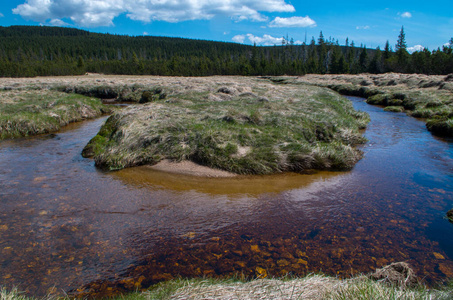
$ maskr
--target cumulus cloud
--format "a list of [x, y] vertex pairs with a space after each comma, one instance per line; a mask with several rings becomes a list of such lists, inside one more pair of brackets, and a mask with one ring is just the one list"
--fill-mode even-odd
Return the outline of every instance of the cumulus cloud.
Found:
[[282, 44], [282, 41], [285, 39], [282, 37], [278, 38], [267, 34], [264, 34], [262, 37], [256, 36], [252, 34], [248, 34], [244, 35], [237, 35], [232, 38], [233, 41], [239, 43], [244, 43], [247, 38], [251, 43], [259, 45], [267, 46], [276, 45]]
[[244, 43], [246, 36], [244, 35], [237, 35], [233, 37], [232, 40], [237, 43]]
[[425, 48], [421, 45], [416, 45], [412, 47], [408, 47], [407, 50], [410, 54], [411, 53], [418, 51], [423, 51]]
[[59, 19], [53, 19], [49, 21], [46, 25], [55, 26], [67, 26], [71, 25]]
[[50, 20], [63, 19], [68, 18], [78, 25], [90, 27], [103, 26], [112, 26], [114, 18], [122, 14], [133, 20], [148, 22], [156, 21], [177, 22], [191, 20], [199, 20], [210, 19], [218, 15], [227, 16], [238, 21], [246, 20], [257, 21], [266, 21], [267, 17], [259, 12], [294, 12], [296, 8], [282, 0], [231, 0], [227, 1], [223, 0], [27, 0], [24, 4], [18, 5], [12, 12], [28, 19], [43, 22]]
[[405, 12], [401, 14], [401, 17], [406, 18], [411, 18], [412, 16], [413, 15], [409, 12]]
[[27, 2], [16, 7], [13, 11], [14, 14], [19, 14], [24, 18], [42, 22], [46, 22], [48, 20], [60, 20], [64, 18], [68, 18], [76, 24], [89, 27], [106, 26], [113, 26], [113, 19], [123, 12], [123, 0], [100, 0], [96, 1], [86, 0], [27, 0]]
[[4, 17], [5, 16], [1, 13], [0, 12], [0, 17]]
[[357, 26], [356, 29], [359, 30], [366, 30], [370, 29], [370, 26], [366, 25], [367, 26]]
[[273, 21], [269, 23], [269, 27], [315, 27], [317, 26], [315, 21], [310, 18], [311, 17], [305, 16], [307, 17], [296, 17], [284, 18], [276, 17]]

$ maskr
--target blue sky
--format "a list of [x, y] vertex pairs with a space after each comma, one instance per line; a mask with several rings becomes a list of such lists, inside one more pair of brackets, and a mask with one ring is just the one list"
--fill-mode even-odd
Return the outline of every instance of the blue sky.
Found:
[[21, 25], [46, 25], [74, 27], [91, 31], [118, 34], [168, 36], [263, 45], [281, 44], [282, 36], [288, 36], [298, 43], [304, 42], [306, 35], [308, 43], [313, 35], [317, 39], [321, 30], [326, 38], [332, 37], [338, 40], [343, 45], [347, 37], [358, 46], [363, 44], [370, 48], [383, 47], [387, 39], [394, 47], [400, 30], [404, 26], [408, 47], [427, 47], [431, 50], [446, 44], [453, 36], [453, 0], [439, 0], [435, 2], [414, 0], [410, 1], [336, 1], [244, 0], [79, 0], [4, 0], [0, 5], [0, 26]]

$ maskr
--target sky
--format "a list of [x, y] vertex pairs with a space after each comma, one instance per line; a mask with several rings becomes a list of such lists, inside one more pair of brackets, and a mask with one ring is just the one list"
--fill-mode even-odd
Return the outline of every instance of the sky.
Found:
[[298, 44], [311, 41], [313, 36], [317, 41], [321, 31], [326, 39], [332, 38], [339, 41], [340, 45], [344, 45], [347, 38], [357, 46], [363, 45], [369, 48], [383, 47], [388, 40], [393, 49], [403, 25], [409, 52], [426, 48], [432, 50], [448, 43], [453, 36], [453, 0], [436, 0], [435, 4], [429, 1], [412, 0], [394, 1], [339, 1], [325, 0], [321, 2], [316, 1], [274, 0], [112, 0], [2, 0], [0, 4], [0, 26], [23, 25], [39, 25], [72, 27], [97, 32], [114, 34], [164, 36], [263, 45], [281, 45], [283, 37], [288, 37]]

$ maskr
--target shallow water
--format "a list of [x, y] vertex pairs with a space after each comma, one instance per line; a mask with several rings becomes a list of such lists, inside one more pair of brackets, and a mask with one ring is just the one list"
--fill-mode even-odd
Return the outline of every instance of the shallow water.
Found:
[[351, 172], [320, 172], [309, 175], [289, 174], [221, 179], [215, 178], [198, 178], [161, 172], [142, 167], [107, 173], [97, 170], [92, 160], [81, 158], [81, 151], [90, 138], [95, 135], [105, 118], [74, 125], [57, 134], [0, 143], [0, 285], [16, 286], [36, 296], [50, 293], [86, 296], [103, 296], [144, 287], [177, 276], [227, 276], [238, 274], [249, 277], [319, 272], [346, 277], [361, 272], [368, 272], [394, 261], [408, 261], [426, 283], [453, 277], [453, 225], [443, 218], [446, 211], [453, 207], [453, 141], [436, 138], [426, 131], [424, 123], [400, 113], [384, 112], [382, 108], [368, 105], [362, 99], [350, 97], [357, 109], [368, 111], [372, 121], [364, 134], [370, 142], [363, 146], [364, 157]]

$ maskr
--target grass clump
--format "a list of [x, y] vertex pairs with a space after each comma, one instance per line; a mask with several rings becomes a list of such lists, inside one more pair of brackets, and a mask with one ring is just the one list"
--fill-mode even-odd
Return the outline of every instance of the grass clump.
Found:
[[97, 166], [113, 170], [133, 166], [147, 164], [155, 164], [164, 159], [176, 161], [189, 160], [202, 165], [239, 174], [267, 174], [285, 171], [301, 172], [310, 169], [330, 169], [341, 170], [350, 169], [361, 157], [361, 152], [353, 146], [365, 142], [358, 130], [365, 127], [369, 120], [366, 114], [355, 111], [349, 101], [335, 93], [323, 88], [292, 85], [279, 86], [251, 79], [253, 85], [253, 92], [241, 93], [242, 86], [215, 87], [199, 86], [192, 90], [173, 93], [169, 99], [158, 99], [141, 106], [132, 106], [111, 116], [98, 134], [86, 147], [86, 156], [94, 156]]
[[137, 299], [159, 299], [163, 300], [172, 299], [279, 299], [347, 300], [393, 299], [410, 300], [425, 300], [432, 299], [445, 300], [450, 299], [453, 295], [451, 288], [434, 289], [430, 290], [422, 286], [414, 288], [402, 288], [371, 280], [364, 276], [343, 280], [322, 275], [309, 275], [301, 278], [267, 279], [257, 279], [246, 281], [235, 279], [213, 279], [209, 278], [189, 279], [177, 279], [160, 283], [152, 287], [147, 291], [128, 294], [116, 297], [116, 299], [132, 300]]
[[442, 136], [452, 137], [453, 135], [453, 118], [441, 118], [439, 119], [429, 119], [426, 124], [426, 125], [428, 129], [429, 130], [437, 135]]
[[52, 87], [54, 90], [68, 93], [72, 93], [102, 99], [114, 99], [121, 102], [126, 102], [145, 103], [154, 101], [158, 99], [165, 99], [168, 93], [159, 86], [155, 86], [150, 88], [139, 84], [127, 85], [86, 85], [82, 84], [73, 86], [69, 85], [61, 85]]
[[404, 107], [400, 106], [388, 106], [384, 108], [385, 111], [392, 112], [404, 112]]
[[32, 298], [26, 296], [19, 292], [20, 291], [16, 288], [13, 289], [9, 291], [5, 288], [4, 287], [0, 287], [0, 300], [28, 300]]
[[47, 90], [12, 90], [8, 91], [0, 91], [0, 140], [4, 139], [35, 135], [57, 131], [62, 127], [70, 123], [98, 116], [102, 114], [111, 112], [111, 110], [103, 105], [100, 100], [73, 94], [68, 94], [60, 92]]
[[448, 220], [453, 223], [453, 209], [449, 210], [446, 214]]

